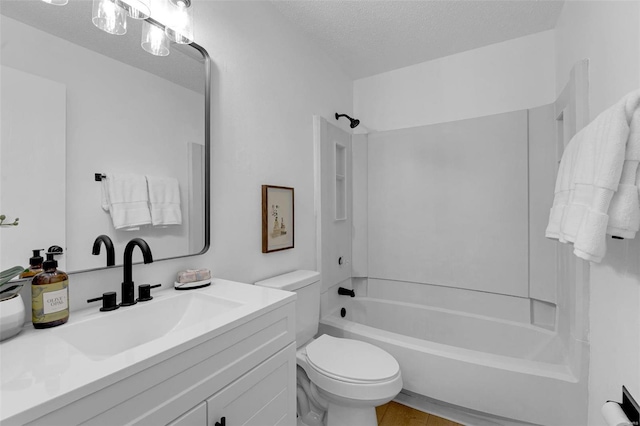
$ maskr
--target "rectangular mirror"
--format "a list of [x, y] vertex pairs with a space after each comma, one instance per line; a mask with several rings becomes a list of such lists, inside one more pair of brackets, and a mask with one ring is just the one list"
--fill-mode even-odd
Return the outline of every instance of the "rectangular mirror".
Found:
[[[53, 6], [41, 1], [2, 0], [0, 4], [2, 128], [0, 151], [0, 212], [11, 222], [19, 216], [19, 226], [0, 226], [0, 270], [17, 265], [27, 266], [32, 249], [46, 249], [56, 244], [65, 250], [58, 258], [60, 268], [70, 273], [106, 267], [105, 249], [100, 256], [91, 255], [94, 239], [103, 234], [111, 238], [115, 248], [117, 266], [122, 264], [124, 245], [134, 237], [147, 240], [155, 261], [203, 253], [209, 246], [209, 60], [206, 51], [196, 44], [170, 44], [170, 55], [162, 57], [151, 55], [141, 48], [142, 22], [128, 18], [126, 35], [109, 35], [92, 24], [92, 1], [70, 0], [66, 6]], [[103, 208], [103, 182], [95, 181], [95, 175], [133, 174], [139, 177], [175, 178], [179, 185], [181, 224], [133, 227], [127, 230], [115, 229], [110, 213]]]

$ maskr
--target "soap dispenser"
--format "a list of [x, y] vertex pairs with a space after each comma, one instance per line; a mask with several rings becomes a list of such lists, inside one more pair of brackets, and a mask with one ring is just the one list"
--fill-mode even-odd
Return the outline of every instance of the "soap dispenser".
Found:
[[33, 249], [33, 256], [29, 259], [30, 267], [24, 271], [20, 274], [20, 278], [27, 278], [35, 276], [43, 271], [43, 258], [40, 254], [41, 249]]
[[54, 253], [47, 253], [47, 259], [43, 265], [44, 271], [33, 278], [31, 287], [32, 291], [32, 318], [33, 326], [38, 329], [52, 327], [67, 323], [69, 316], [68, 283], [68, 275], [64, 272], [57, 269], [58, 264], [54, 257]]

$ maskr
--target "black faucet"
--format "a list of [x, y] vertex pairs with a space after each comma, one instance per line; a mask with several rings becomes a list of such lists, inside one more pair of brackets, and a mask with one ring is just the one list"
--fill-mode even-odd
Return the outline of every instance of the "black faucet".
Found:
[[93, 244], [92, 255], [99, 255], [100, 253], [101, 243], [103, 243], [107, 251], [107, 266], [115, 266], [115, 252], [112, 240], [106, 235], [99, 235], [95, 240]]
[[122, 284], [122, 299], [121, 306], [128, 306], [136, 304], [134, 283], [132, 279], [132, 261], [133, 251], [136, 246], [140, 247], [143, 255], [144, 262], [145, 264], [152, 263], [153, 259], [151, 251], [147, 243], [142, 238], [134, 238], [127, 243], [124, 253], [124, 278]]
[[338, 294], [352, 297], [355, 297], [355, 293], [354, 290], [347, 289], [342, 287], [339, 287], [338, 290]]

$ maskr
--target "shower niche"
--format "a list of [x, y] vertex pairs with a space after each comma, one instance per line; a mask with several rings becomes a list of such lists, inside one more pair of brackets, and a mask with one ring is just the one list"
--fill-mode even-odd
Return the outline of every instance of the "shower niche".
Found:
[[346, 210], [347, 200], [347, 194], [346, 187], [347, 183], [346, 174], [347, 167], [346, 166], [346, 147], [338, 142], [335, 142], [335, 155], [334, 159], [335, 163], [335, 220], [346, 220], [347, 216]]

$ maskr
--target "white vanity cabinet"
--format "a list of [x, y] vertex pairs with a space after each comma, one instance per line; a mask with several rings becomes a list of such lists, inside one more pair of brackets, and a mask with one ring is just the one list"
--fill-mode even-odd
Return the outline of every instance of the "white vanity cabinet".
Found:
[[228, 426], [251, 425], [296, 425], [295, 297], [284, 296], [280, 302], [249, 315], [162, 354], [161, 359], [143, 362], [131, 358], [131, 366], [109, 376], [107, 384], [101, 383], [99, 388], [56, 408], [37, 418], [27, 413], [9, 419], [6, 424], [51, 425], [130, 425], [215, 426], [216, 424]]

